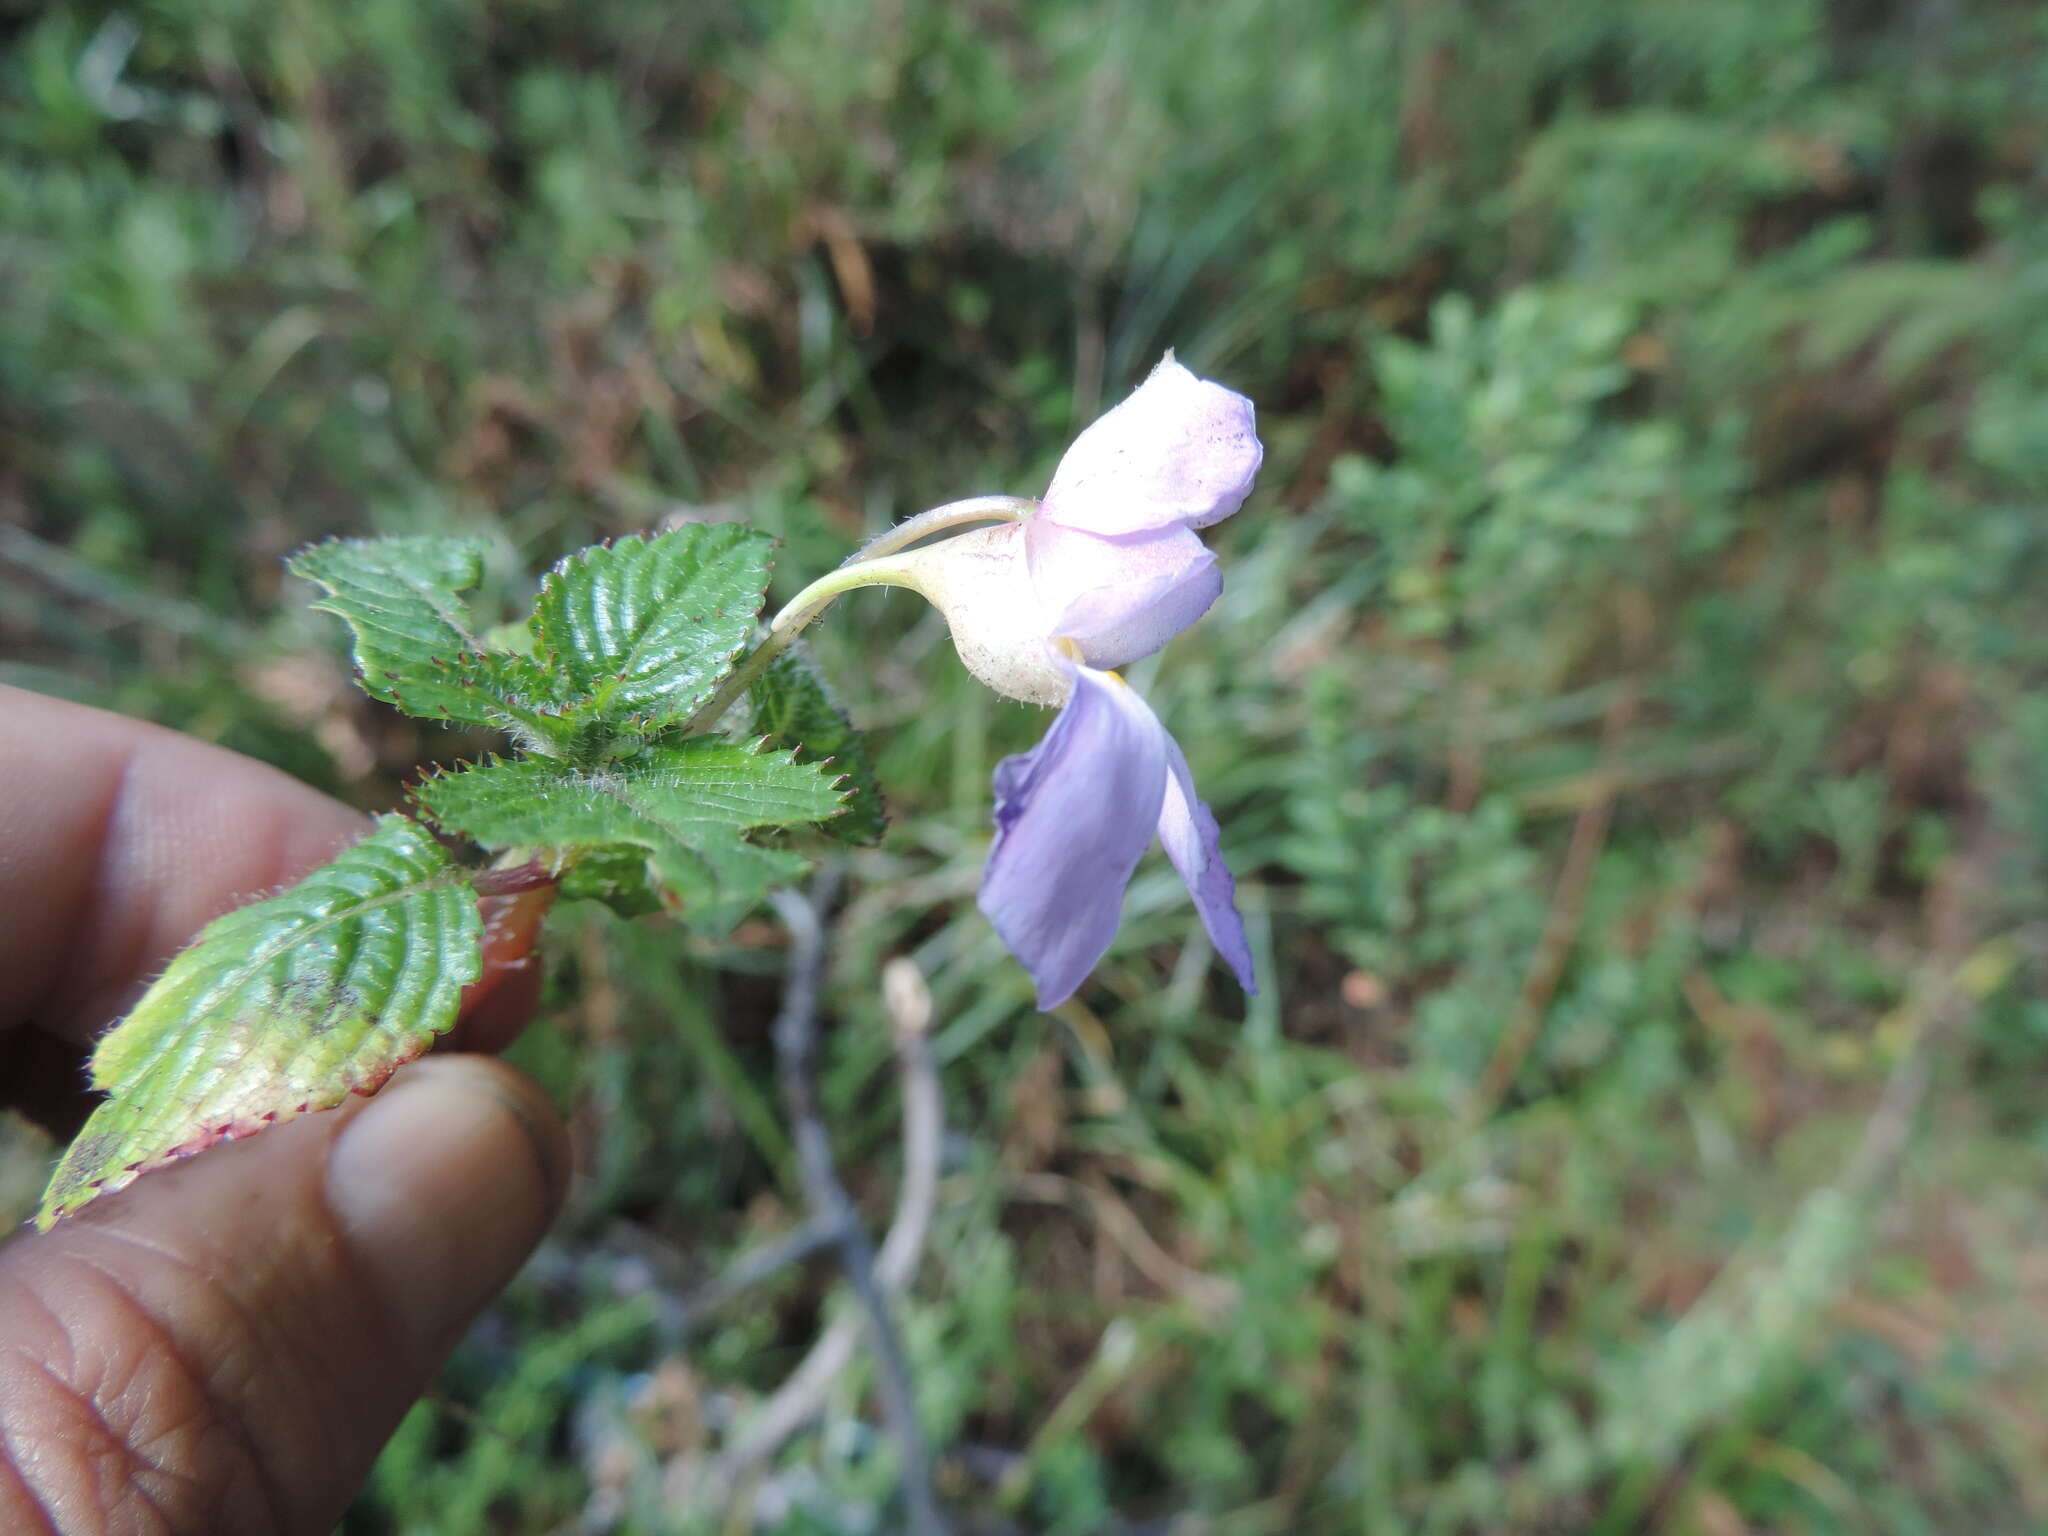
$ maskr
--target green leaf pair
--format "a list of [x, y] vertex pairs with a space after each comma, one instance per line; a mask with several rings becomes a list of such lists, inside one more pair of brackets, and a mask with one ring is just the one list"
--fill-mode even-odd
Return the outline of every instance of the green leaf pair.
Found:
[[[290, 569], [326, 590], [321, 606], [352, 629], [359, 678], [370, 695], [415, 716], [505, 731], [521, 753], [435, 775], [413, 789], [423, 822], [520, 867], [540, 886], [603, 900], [629, 915], [667, 907], [712, 933], [726, 930], [773, 886], [802, 874], [803, 856], [750, 838], [815, 823], [853, 840], [871, 840], [882, 826], [873, 773], [859, 739], [803, 664], [782, 656], [749, 691], [755, 737], [746, 743], [703, 733], [714, 721], [699, 719], [750, 637], [767, 586], [771, 540], [736, 526], [713, 525], [595, 547], [560, 563], [546, 576], [524, 627], [480, 628], [461, 595], [482, 579], [483, 543], [425, 537], [327, 543], [299, 554]], [[211, 922], [95, 1050], [92, 1081], [108, 1094], [58, 1167], [36, 1220], [43, 1227], [167, 1160], [375, 1089], [454, 1023], [466, 988], [481, 976], [478, 870], [463, 866], [426, 824], [386, 815], [370, 835], [291, 889]]]
[[687, 528], [591, 548], [560, 563], [544, 579], [528, 625], [529, 651], [495, 647], [480, 638], [460, 595], [481, 580], [484, 544], [470, 540], [419, 538], [331, 542], [302, 552], [289, 567], [329, 594], [315, 606], [340, 616], [354, 631], [359, 678], [370, 695], [411, 715], [507, 730], [529, 751], [585, 762], [601, 758], [647, 732], [680, 725], [708, 701], [751, 632], [766, 589], [772, 541], [735, 524]]
[[588, 772], [538, 758], [495, 762], [429, 779], [415, 789], [415, 801], [434, 822], [489, 849], [544, 848], [597, 855], [605, 881], [618, 881], [621, 870], [637, 858], [646, 886], [630, 884], [619, 895], [603, 889], [572, 890], [642, 909], [647, 886], [712, 930], [729, 926], [772, 886], [799, 877], [807, 862], [796, 854], [746, 842], [742, 831], [824, 821], [841, 811], [841, 794], [816, 766], [799, 764], [790, 752], [756, 752], [744, 746], [700, 737], [677, 747], [645, 747], [631, 759]]

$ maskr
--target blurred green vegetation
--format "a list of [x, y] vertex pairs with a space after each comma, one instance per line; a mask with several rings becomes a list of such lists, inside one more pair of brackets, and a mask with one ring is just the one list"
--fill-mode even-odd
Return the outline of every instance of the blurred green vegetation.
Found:
[[[325, 534], [459, 529], [494, 539], [496, 594], [583, 542], [676, 518], [745, 516], [782, 535], [786, 592], [888, 521], [960, 494], [1038, 489], [1066, 439], [1167, 349], [1256, 398], [1270, 453], [1255, 501], [1216, 535], [1231, 585], [1216, 613], [1135, 678], [1180, 737], [1225, 827], [1266, 985], [1248, 1007], [1218, 970], [1164, 861], [1142, 871], [1118, 948], [1074, 1004], [1047, 1018], [972, 906], [993, 759], [1034, 739], [1042, 721], [979, 692], [910, 599], [864, 593], [820, 630], [813, 653], [876, 746], [894, 825], [856, 855], [831, 978], [827, 1097], [858, 1196], [883, 1220], [898, 1156], [881, 962], [907, 955], [928, 979], [953, 1133], [937, 1231], [903, 1314], [946, 1496], [970, 1530], [1205, 1532], [2021, 1532], [2048, 1528], [2048, 1150], [2040, 1099], [2048, 1031], [2048, 308], [2048, 14], [2028, 0], [1289, 1], [591, 0], [0, 2], [0, 677], [178, 724], [376, 805], [421, 761], [475, 750], [352, 696], [336, 626], [307, 614], [278, 557]], [[686, 1338], [660, 1295], [801, 1217], [766, 1046], [782, 940], [765, 922], [712, 949], [666, 926], [575, 914], [554, 931], [555, 1005], [520, 1054], [573, 1104], [585, 1170], [571, 1216], [391, 1448], [347, 1528], [360, 1533], [744, 1531], [673, 1494], [836, 1312], [827, 1266], [797, 1267]], [[892, 1531], [892, 1465], [863, 1360], [750, 1505], [762, 1531]], [[40, 1152], [16, 1134], [0, 1192], [22, 1210]]]

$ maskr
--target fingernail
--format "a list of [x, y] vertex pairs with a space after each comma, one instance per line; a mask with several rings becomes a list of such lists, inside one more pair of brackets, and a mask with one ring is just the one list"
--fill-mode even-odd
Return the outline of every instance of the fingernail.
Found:
[[537, 1120], [538, 1109], [508, 1076], [509, 1069], [475, 1058], [426, 1059], [405, 1069], [342, 1130], [329, 1154], [326, 1195], [340, 1231], [395, 1315], [421, 1338], [432, 1340], [458, 1330], [510, 1279], [540, 1239], [558, 1203], [562, 1180], [560, 1131]]

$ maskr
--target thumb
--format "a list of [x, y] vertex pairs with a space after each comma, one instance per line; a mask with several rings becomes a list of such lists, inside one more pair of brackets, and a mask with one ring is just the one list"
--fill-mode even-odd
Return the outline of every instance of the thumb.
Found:
[[538, 1089], [514, 1070], [487, 1058], [447, 1055], [404, 1068], [378, 1097], [292, 1122], [155, 1172], [40, 1236], [22, 1236], [0, 1249], [0, 1531], [326, 1536], [390, 1433], [476, 1313], [509, 1280], [542, 1235], [561, 1198], [568, 1161], [564, 1128]]

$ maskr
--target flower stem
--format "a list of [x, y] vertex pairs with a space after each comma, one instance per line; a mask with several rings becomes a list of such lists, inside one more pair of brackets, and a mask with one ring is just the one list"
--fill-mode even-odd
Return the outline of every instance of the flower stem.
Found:
[[708, 730], [752, 687], [795, 638], [839, 596], [861, 587], [889, 585], [916, 588], [907, 564], [882, 558], [863, 558], [859, 564], [848, 563], [818, 579], [798, 593], [772, 620], [767, 634], [751, 653], [744, 657], [711, 697], [686, 723], [683, 734], [695, 734]]
[[685, 735], [707, 730], [753, 686], [782, 652], [837, 596], [864, 585], [916, 586], [906, 567], [887, 558], [932, 534], [974, 523], [997, 521], [1021, 522], [1036, 513], [1040, 504], [1031, 498], [992, 494], [946, 503], [893, 525], [850, 556], [839, 567], [805, 588], [777, 614], [761, 644], [741, 661], [709, 701], [684, 726]]
[[923, 512], [890, 527], [842, 562], [842, 571], [895, 553], [933, 533], [977, 522], [1004, 521], [1021, 522], [1038, 512], [1040, 503], [1031, 498], [994, 494], [954, 501]]

